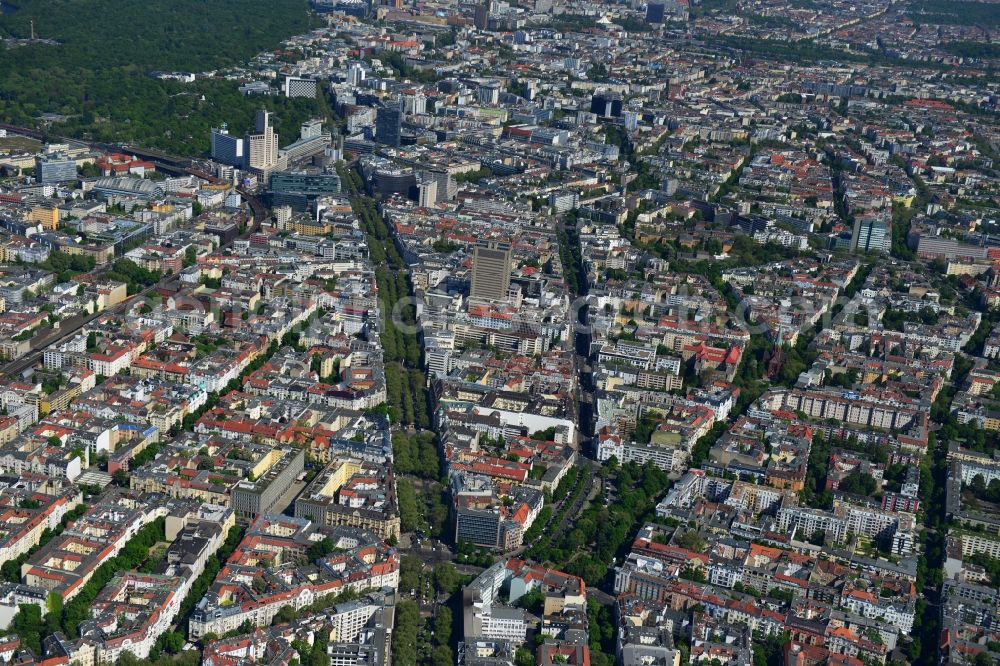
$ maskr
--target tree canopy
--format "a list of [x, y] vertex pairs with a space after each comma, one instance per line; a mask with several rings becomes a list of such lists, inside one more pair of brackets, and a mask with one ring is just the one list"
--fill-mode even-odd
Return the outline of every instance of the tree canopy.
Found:
[[100, 141], [136, 143], [182, 154], [197, 154], [208, 150], [210, 127], [225, 121], [235, 128], [251, 128], [255, 110], [263, 105], [276, 112], [277, 133], [291, 140], [297, 135], [299, 124], [310, 116], [330, 115], [326, 106], [319, 98], [245, 97], [232, 81], [204, 79], [188, 84], [151, 78], [153, 70], [202, 72], [239, 64], [263, 50], [276, 47], [281, 40], [310, 28], [307, 0], [121, 0], [115, 3], [113, 14], [102, 0], [19, 0], [17, 11], [0, 17], [0, 37], [28, 38], [33, 20], [37, 37], [58, 41], [0, 49], [0, 120], [33, 127], [42, 112], [66, 116], [65, 121], [52, 124], [52, 132]]

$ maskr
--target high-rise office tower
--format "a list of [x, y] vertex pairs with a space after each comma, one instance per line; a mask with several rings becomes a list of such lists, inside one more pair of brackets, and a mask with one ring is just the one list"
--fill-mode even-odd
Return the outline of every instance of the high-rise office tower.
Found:
[[490, 11], [490, 4], [487, 0], [476, 5], [474, 15], [474, 25], [477, 30], [487, 30]]
[[512, 249], [510, 243], [498, 241], [481, 241], [476, 244], [474, 251], [470, 298], [479, 301], [499, 302], [506, 299], [509, 290], [512, 258]]
[[256, 112], [255, 119], [255, 131], [258, 133], [265, 133], [270, 126], [270, 112], [266, 109], [260, 109]]
[[344, 139], [342, 135], [336, 134], [332, 137], [330, 146], [324, 149], [324, 158], [327, 164], [333, 164], [340, 160], [344, 159]]
[[255, 133], [246, 135], [246, 154], [247, 166], [252, 169], [268, 169], [278, 164], [278, 136], [270, 125], [270, 112], [262, 109], [256, 113]]
[[36, 171], [35, 175], [39, 183], [48, 184], [71, 181], [78, 179], [76, 161], [64, 154], [56, 154], [36, 158]]
[[377, 111], [376, 122], [376, 133], [375, 138], [377, 142], [394, 147], [399, 147], [401, 144], [401, 132], [402, 112], [398, 101], [379, 108]]
[[244, 166], [245, 159], [243, 138], [237, 137], [229, 134], [227, 123], [222, 123], [220, 127], [211, 129], [211, 156], [214, 161], [227, 165], [238, 167]]
[[490, 105], [495, 105], [499, 103], [500, 91], [500, 83], [493, 81], [489, 81], [480, 85], [478, 91], [478, 99], [481, 104]]
[[892, 233], [891, 228], [891, 221], [887, 218], [859, 218], [855, 220], [852, 232], [851, 250], [858, 253], [873, 252], [889, 252], [891, 248]]
[[421, 173], [417, 179], [418, 205], [422, 207], [430, 207], [435, 205], [437, 201], [438, 182], [434, 174]]
[[360, 85], [365, 80], [366, 76], [364, 66], [360, 63], [351, 63], [348, 67], [346, 75], [346, 82], [355, 86]]
[[654, 24], [660, 24], [664, 22], [665, 10], [665, 4], [661, 2], [651, 2], [647, 5], [646, 12], [646, 22]]
[[403, 109], [404, 113], [419, 115], [426, 113], [427, 105], [427, 100], [422, 91], [415, 90], [402, 95]]
[[617, 117], [621, 115], [622, 109], [622, 96], [614, 92], [603, 90], [596, 93], [592, 96], [591, 108], [591, 112], [596, 114], [600, 117]]

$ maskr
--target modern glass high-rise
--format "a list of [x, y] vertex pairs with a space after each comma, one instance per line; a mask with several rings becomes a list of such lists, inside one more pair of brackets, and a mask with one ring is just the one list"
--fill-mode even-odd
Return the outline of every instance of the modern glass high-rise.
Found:
[[851, 251], [860, 253], [869, 252], [890, 252], [892, 239], [891, 223], [889, 219], [860, 218], [855, 220], [852, 233], [851, 246]]
[[486, 1], [476, 5], [474, 11], [474, 27], [479, 30], [484, 30], [488, 29], [489, 17], [491, 11], [490, 2]]
[[622, 97], [619, 93], [603, 90], [593, 94], [591, 102], [591, 112], [596, 114], [600, 117], [619, 117], [622, 112]]
[[651, 2], [647, 4], [646, 15], [646, 20], [648, 23], [659, 24], [664, 22], [665, 12], [665, 4], [661, 2]]
[[402, 112], [398, 102], [381, 107], [377, 109], [375, 140], [379, 143], [398, 148], [401, 144], [401, 134]]
[[506, 300], [509, 288], [512, 258], [512, 251], [510, 243], [499, 241], [481, 241], [476, 244], [474, 251], [470, 298], [477, 301], [498, 302]]
[[211, 129], [211, 156], [214, 161], [227, 165], [241, 167], [245, 164], [244, 143], [243, 138], [234, 136], [229, 133], [227, 124], [223, 123], [220, 127]]
[[273, 206], [288, 205], [297, 211], [303, 211], [307, 209], [310, 202], [318, 197], [338, 194], [341, 189], [340, 177], [335, 173], [329, 173], [298, 171], [280, 171], [270, 175], [269, 188]]

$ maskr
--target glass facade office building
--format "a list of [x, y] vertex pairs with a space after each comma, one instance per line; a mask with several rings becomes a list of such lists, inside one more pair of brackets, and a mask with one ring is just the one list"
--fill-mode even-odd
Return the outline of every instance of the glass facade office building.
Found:
[[339, 176], [335, 173], [316, 173], [283, 171], [272, 174], [270, 178], [269, 189], [273, 206], [288, 205], [298, 211], [306, 210], [310, 201], [319, 196], [335, 195], [340, 193], [341, 185]]

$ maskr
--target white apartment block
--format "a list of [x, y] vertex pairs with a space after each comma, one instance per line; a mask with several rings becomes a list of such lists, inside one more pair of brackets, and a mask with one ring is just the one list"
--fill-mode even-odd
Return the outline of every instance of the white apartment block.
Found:
[[506, 606], [486, 604], [482, 602], [477, 602], [466, 608], [466, 635], [481, 638], [512, 641], [519, 644], [525, 642], [527, 627], [524, 610], [518, 609]]
[[341, 604], [336, 606], [333, 614], [329, 615], [329, 619], [331, 627], [331, 642], [353, 642], [365, 626], [371, 617], [379, 609], [375, 604], [369, 603], [352, 602], [347, 604]]

